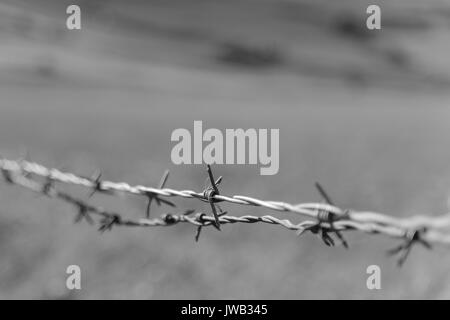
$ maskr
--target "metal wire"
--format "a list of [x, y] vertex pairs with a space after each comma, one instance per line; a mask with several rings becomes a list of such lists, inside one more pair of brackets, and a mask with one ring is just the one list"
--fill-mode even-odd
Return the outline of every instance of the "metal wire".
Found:
[[[209, 165], [208, 170], [211, 186], [200, 192], [189, 190], [176, 190], [163, 187], [167, 179], [167, 172], [163, 177], [159, 189], [140, 185], [134, 186], [124, 182], [117, 183], [100, 179], [101, 175], [91, 179], [52, 168], [48, 168], [37, 163], [21, 160], [0, 159], [0, 170], [6, 182], [18, 185], [53, 198], [57, 198], [75, 206], [78, 211], [76, 222], [85, 219], [91, 223], [95, 223], [92, 214], [100, 217], [99, 231], [111, 230], [113, 226], [145, 227], [170, 226], [181, 223], [187, 223], [197, 227], [196, 241], [203, 227], [213, 226], [220, 230], [220, 225], [239, 223], [261, 223], [281, 226], [287, 229], [296, 231], [298, 235], [308, 231], [318, 235], [324, 243], [330, 246], [336, 244], [330, 234], [334, 234], [346, 247], [347, 243], [340, 232], [354, 230], [371, 234], [382, 234], [390, 237], [404, 239], [404, 243], [399, 247], [394, 249], [392, 253], [401, 253], [399, 265], [403, 264], [413, 244], [419, 243], [430, 249], [430, 243], [450, 245], [450, 213], [439, 216], [420, 216], [405, 218], [399, 218], [375, 212], [344, 210], [334, 205], [321, 186], [317, 184], [319, 192], [327, 203], [309, 203], [293, 204], [277, 201], [267, 201], [241, 195], [227, 196], [219, 194], [218, 185], [222, 179], [222, 176], [215, 182]], [[133, 219], [126, 219], [121, 215], [90, 204], [56, 188], [55, 181], [91, 189], [93, 193], [98, 192], [114, 195], [118, 193], [126, 193], [148, 197], [147, 218]], [[194, 213], [191, 209], [179, 214], [165, 214], [157, 218], [148, 218], [150, 202], [155, 199], [157, 204], [176, 205], [161, 197], [173, 197], [192, 198], [210, 203], [214, 215], [208, 215], [202, 212]], [[292, 212], [308, 219], [298, 223], [268, 215], [260, 216], [246, 215], [237, 217], [228, 215], [219, 208], [220, 214], [215, 210], [218, 202], [225, 202], [237, 205], [247, 205], [265, 208], [281, 212]]]

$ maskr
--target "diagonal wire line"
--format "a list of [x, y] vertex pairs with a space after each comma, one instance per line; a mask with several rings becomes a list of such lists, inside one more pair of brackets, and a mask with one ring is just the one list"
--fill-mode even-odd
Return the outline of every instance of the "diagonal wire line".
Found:
[[[96, 185], [96, 182], [86, 178], [71, 173], [63, 172], [57, 169], [50, 169], [34, 162], [0, 159], [0, 168], [2, 171], [32, 174], [46, 178], [50, 176], [55, 181], [90, 188], [99, 188], [103, 191], [110, 191], [127, 193], [146, 196], [150, 193], [164, 197], [172, 197], [195, 198], [209, 202], [203, 192], [198, 192], [190, 190], [176, 190], [168, 188], [158, 188], [148, 187], [140, 185], [134, 186], [124, 182], [114, 182], [103, 180], [100, 185]], [[283, 202], [261, 200], [251, 197], [239, 195], [230, 196], [218, 195], [213, 196], [214, 201], [223, 201], [234, 204], [258, 206], [278, 211], [290, 212], [295, 213], [311, 218], [318, 218], [318, 211], [325, 211], [339, 216], [343, 215], [345, 211], [333, 205], [322, 203], [313, 203], [291, 204]], [[427, 228], [445, 229], [450, 228], [450, 213], [435, 217], [433, 216], [420, 216], [405, 218], [398, 218], [384, 214], [366, 211], [352, 211], [349, 212], [350, 220], [362, 223], [370, 222], [410, 229]]]
[[[99, 217], [100, 231], [108, 231], [114, 226], [143, 227], [170, 226], [181, 223], [186, 223], [199, 227], [197, 228], [239, 223], [250, 224], [258, 223], [278, 225], [301, 234], [307, 231], [318, 234], [327, 245], [335, 244], [327, 233], [335, 233], [339, 238], [339, 231], [358, 231], [371, 234], [382, 234], [390, 237], [403, 239], [407, 241], [390, 252], [395, 254], [400, 253], [399, 265], [403, 264], [413, 244], [417, 243], [429, 248], [431, 243], [436, 244], [450, 245], [450, 213], [439, 216], [418, 216], [406, 218], [399, 218], [379, 213], [364, 211], [344, 210], [334, 205], [331, 200], [319, 184], [318, 190], [328, 203], [311, 203], [293, 204], [277, 201], [267, 201], [241, 195], [227, 196], [219, 194], [217, 187], [212, 185], [213, 193], [208, 189], [201, 192], [197, 192], [190, 190], [176, 190], [168, 188], [155, 188], [143, 186], [135, 186], [122, 182], [118, 183], [99, 179], [91, 180], [82, 176], [46, 167], [34, 162], [0, 159], [0, 170], [7, 183], [18, 185], [53, 198], [57, 198], [75, 206], [78, 210], [77, 222], [84, 218], [89, 222], [93, 223], [92, 215]], [[222, 213], [211, 216], [200, 212], [190, 215], [193, 211], [183, 214], [165, 214], [157, 218], [126, 219], [121, 215], [87, 203], [65, 192], [57, 190], [54, 182], [59, 182], [88, 188], [113, 195], [117, 192], [121, 192], [148, 197], [152, 194], [156, 197], [178, 197], [199, 199], [204, 202], [209, 202], [212, 206], [217, 202], [226, 202], [238, 205], [248, 205], [266, 208], [277, 211], [295, 213], [309, 219], [298, 223], [268, 215], [259, 216], [247, 215], [238, 217]], [[44, 178], [42, 183], [34, 179], [35, 176]], [[214, 181], [211, 173], [210, 178]], [[216, 183], [220, 182], [220, 177]]]

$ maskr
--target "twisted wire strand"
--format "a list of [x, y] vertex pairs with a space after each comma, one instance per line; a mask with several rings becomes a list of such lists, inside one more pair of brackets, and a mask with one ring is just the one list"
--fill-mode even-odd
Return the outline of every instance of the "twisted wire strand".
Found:
[[[109, 181], [92, 180], [78, 175], [43, 166], [35, 162], [0, 159], [0, 169], [4, 179], [8, 182], [65, 202], [76, 206], [78, 210], [77, 221], [85, 219], [90, 223], [94, 222], [91, 215], [100, 216], [100, 231], [110, 230], [114, 226], [145, 227], [170, 226], [181, 223], [188, 223], [199, 228], [213, 226], [216, 222], [216, 218], [201, 212], [191, 215], [192, 212], [177, 214], [168, 213], [155, 218], [128, 219], [119, 214], [105, 210], [101, 207], [91, 205], [86, 202], [56, 188], [54, 183], [58, 182], [90, 188], [96, 191], [111, 194], [121, 192], [149, 197], [155, 196], [192, 198], [207, 202], [225, 202], [241, 205], [248, 205], [262, 207], [281, 212], [293, 212], [309, 219], [297, 223], [269, 215], [257, 216], [250, 215], [236, 216], [222, 214], [217, 219], [220, 224], [230, 224], [241, 223], [248, 224], [259, 223], [277, 225], [296, 232], [300, 235], [306, 231], [318, 234], [327, 245], [335, 245], [328, 233], [334, 233], [344, 242], [339, 233], [341, 231], [358, 231], [370, 234], [381, 234], [394, 238], [404, 239], [406, 243], [393, 251], [403, 250], [408, 253], [410, 246], [418, 241], [428, 248], [430, 243], [437, 244], [450, 245], [450, 214], [438, 216], [418, 216], [406, 218], [398, 218], [379, 213], [364, 211], [351, 211], [342, 209], [330, 204], [320, 203], [312, 203], [292, 204], [276, 201], [267, 201], [241, 195], [227, 196], [189, 190], [176, 190], [168, 188], [155, 188], [138, 185], [132, 186], [123, 182], [118, 183]], [[38, 182], [33, 176], [44, 178], [44, 182]], [[403, 263], [405, 259], [404, 255], [398, 262]]]
[[[380, 213], [364, 211], [344, 210], [332, 205], [323, 203], [311, 203], [293, 204], [277, 201], [270, 201], [262, 200], [247, 196], [237, 195], [231, 196], [215, 195], [211, 198], [216, 202], [224, 201], [232, 204], [258, 206], [278, 211], [295, 213], [306, 217], [319, 219], [319, 212], [327, 212], [335, 215], [339, 218], [347, 214], [349, 220], [362, 223], [375, 223], [394, 226], [399, 228], [410, 229], [430, 228], [437, 229], [450, 229], [450, 213], [439, 216], [419, 216], [404, 218], [395, 217]], [[169, 188], [156, 188], [139, 185], [133, 186], [124, 182], [114, 182], [105, 180], [101, 181], [97, 184], [96, 181], [71, 173], [63, 172], [54, 168], [48, 168], [35, 162], [0, 159], [0, 169], [6, 171], [19, 173], [32, 174], [64, 183], [90, 188], [97, 188], [99, 192], [120, 192], [143, 196], [154, 195], [168, 197], [196, 198], [207, 202], [208, 200], [204, 193], [190, 190], [176, 190]]]

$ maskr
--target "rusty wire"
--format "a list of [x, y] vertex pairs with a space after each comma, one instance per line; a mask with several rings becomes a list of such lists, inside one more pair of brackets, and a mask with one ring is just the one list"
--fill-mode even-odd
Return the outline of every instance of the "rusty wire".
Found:
[[[52, 168], [48, 168], [37, 163], [23, 160], [0, 159], [0, 170], [6, 182], [18, 185], [53, 198], [57, 198], [75, 206], [78, 211], [76, 222], [84, 219], [90, 223], [94, 223], [93, 215], [99, 216], [99, 231], [108, 231], [114, 226], [146, 227], [171, 226], [180, 223], [187, 223], [197, 227], [196, 241], [203, 227], [212, 226], [220, 230], [220, 225], [239, 223], [260, 223], [278, 225], [290, 230], [296, 231], [299, 236], [307, 231], [318, 235], [326, 245], [333, 246], [335, 242], [331, 234], [335, 235], [346, 248], [347, 243], [341, 232], [353, 230], [371, 234], [382, 234], [390, 237], [404, 239], [404, 243], [388, 252], [392, 254], [400, 254], [399, 265], [404, 263], [413, 245], [417, 243], [429, 248], [434, 244], [450, 245], [450, 213], [439, 216], [420, 216], [405, 218], [399, 218], [379, 213], [340, 209], [334, 204], [321, 186], [315, 185], [326, 203], [309, 203], [293, 204], [277, 201], [267, 201], [241, 195], [225, 196], [220, 194], [218, 188], [222, 178], [214, 179], [210, 165], [208, 170], [211, 186], [200, 192], [189, 190], [176, 190], [163, 187], [167, 180], [168, 172], [164, 174], [157, 189], [140, 185], [135, 186], [122, 182], [118, 183], [99, 179], [101, 175], [91, 179], [82, 176]], [[55, 181], [88, 188], [94, 193], [98, 192], [113, 195], [121, 193], [145, 196], [148, 200], [146, 218], [128, 219], [121, 215], [90, 204], [56, 188]], [[157, 218], [150, 218], [150, 205], [153, 199], [158, 205], [165, 204], [173, 207], [176, 205], [161, 197], [171, 197], [194, 198], [210, 204], [213, 215], [189, 210], [178, 214], [166, 213]], [[295, 223], [289, 220], [268, 215], [260, 216], [247, 215], [241, 216], [230, 216], [218, 206], [219, 202], [261, 207], [277, 211], [294, 213], [308, 219]], [[44, 178], [40, 183], [36, 177]]]

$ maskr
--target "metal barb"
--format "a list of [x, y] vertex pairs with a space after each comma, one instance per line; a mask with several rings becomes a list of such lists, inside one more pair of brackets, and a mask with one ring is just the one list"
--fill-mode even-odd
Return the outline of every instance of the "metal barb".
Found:
[[97, 173], [94, 173], [93, 178], [90, 179], [93, 184], [93, 187], [91, 192], [88, 197], [90, 198], [97, 192], [106, 192], [102, 187], [102, 179], [101, 181], [102, 174], [99, 170]]
[[[318, 223], [319, 227], [322, 222], [328, 222], [330, 226], [329, 230], [325, 230], [324, 228], [321, 228], [321, 237], [324, 243], [328, 246], [334, 246], [334, 241], [328, 233], [329, 231], [334, 232], [337, 237], [345, 248], [347, 249], [349, 248], [348, 243], [345, 239], [341, 232], [334, 227], [334, 223], [337, 219], [336, 215], [331, 212], [322, 212], [324, 211], [318, 213], [319, 222]], [[327, 193], [321, 185], [316, 181], [315, 185], [318, 191], [325, 201], [330, 205], [335, 205]], [[326, 216], [326, 219], [322, 219], [325, 221], [320, 221], [323, 216]]]
[[[146, 218], [150, 218], [150, 210], [153, 199], [155, 200], [158, 206], [160, 206], [162, 202], [163, 203], [167, 205], [172, 207], [176, 207], [175, 204], [167, 200], [161, 198], [156, 194], [148, 192], [146, 195], [147, 195], [148, 200], [146, 210]], [[158, 186], [159, 189], [163, 189], [166, 183], [169, 176], [169, 170], [166, 170], [163, 175]]]
[[406, 241], [398, 246], [394, 248], [387, 251], [387, 255], [391, 256], [399, 254], [399, 257], [397, 261], [397, 266], [402, 267], [407, 259], [411, 251], [414, 244], [419, 243], [423, 245], [427, 249], [431, 250], [432, 248], [431, 244], [424, 240], [421, 235], [422, 233], [426, 232], [426, 228], [422, 228], [421, 230], [415, 230], [411, 232], [406, 232]]
[[[205, 225], [203, 225], [207, 222], [203, 219], [205, 215], [205, 213], [200, 213], [196, 218], [197, 221], [203, 224], [198, 226], [197, 229], [195, 237], [195, 241], [198, 242], [202, 229]], [[217, 207], [219, 208], [220, 212], [221, 213], [217, 215], [220, 217], [227, 214], [227, 212], [226, 211], [222, 211], [220, 207], [218, 205]]]
[[54, 180], [52, 175], [51, 172], [50, 172], [46, 179], [45, 183], [43, 183], [42, 188], [42, 192], [43, 194], [48, 196], [49, 195], [51, 191], [54, 186], [55, 180]]
[[[75, 221], [85, 219], [90, 223], [94, 222], [93, 216], [100, 217], [100, 231], [110, 230], [114, 225], [124, 227], [148, 227], [169, 226], [181, 223], [188, 223], [197, 227], [196, 241], [198, 241], [203, 227], [237, 223], [249, 224], [256, 223], [276, 225], [296, 232], [300, 234], [307, 231], [317, 234], [326, 245], [332, 246], [335, 240], [331, 237], [333, 232], [339, 237], [341, 231], [357, 231], [369, 234], [379, 234], [395, 238], [407, 239], [404, 243], [388, 252], [392, 254], [400, 254], [399, 265], [403, 264], [408, 256], [414, 244], [419, 243], [431, 250], [431, 243], [450, 246], [450, 214], [444, 214], [439, 216], [425, 215], [409, 218], [399, 218], [381, 213], [362, 211], [351, 211], [352, 214], [335, 206], [328, 195], [320, 185], [316, 184], [320, 194], [329, 203], [308, 203], [292, 204], [280, 201], [268, 201], [242, 195], [218, 196], [218, 186], [222, 179], [214, 180], [210, 166], [207, 174], [212, 185], [201, 193], [191, 190], [158, 189], [152, 188], [154, 194], [159, 196], [159, 201], [163, 203], [161, 197], [175, 197], [195, 199], [213, 204], [216, 211], [216, 216], [203, 215], [197, 214], [191, 218], [192, 210], [179, 214], [166, 215], [164, 219], [160, 218], [148, 219], [130, 219], [122, 220], [119, 215], [96, 206], [90, 205], [66, 192], [58, 189], [55, 183], [63, 183], [92, 189], [92, 185], [85, 177], [71, 173], [49, 168], [34, 162], [11, 160], [0, 158], [0, 170], [7, 183], [23, 187], [38, 194], [46, 193], [49, 198], [58, 199], [79, 208]], [[251, 215], [235, 216], [225, 215], [217, 203], [222, 201], [237, 205], [258, 207], [272, 210], [282, 213], [292, 213], [309, 218], [298, 223], [294, 223], [287, 219], [283, 219], [269, 215], [259, 216]], [[136, 195], [147, 196], [148, 187], [142, 186], [133, 186], [125, 182], [101, 181], [99, 189], [110, 191], [115, 195], [120, 192]], [[340, 238], [345, 247], [344, 238]]]
[[92, 183], [92, 190], [88, 197], [89, 198], [93, 197], [95, 193], [100, 193], [110, 195], [114, 195], [114, 190], [108, 190], [104, 188], [103, 183], [102, 177], [103, 175], [100, 171], [96, 171], [90, 178], [84, 178], [88, 180]]
[[75, 223], [79, 223], [80, 222], [84, 219], [91, 225], [95, 224], [94, 223], [94, 221], [92, 218], [89, 214], [89, 209], [87, 205], [80, 201], [75, 204], [78, 206], [78, 212], [74, 220]]
[[108, 214], [103, 217], [100, 222], [100, 226], [98, 229], [101, 233], [112, 230], [112, 227], [117, 224], [118, 225], [122, 224], [121, 223], [121, 217], [117, 214]]
[[207, 168], [207, 170], [211, 185], [211, 186], [204, 190], [204, 196], [209, 203], [215, 219], [215, 221], [214, 225], [216, 229], [220, 231], [220, 227], [219, 216], [217, 212], [216, 208], [214, 204], [215, 201], [214, 196], [215, 196], [220, 194], [217, 185], [221, 183], [222, 179], [221, 175], [215, 182], [214, 177], [211, 168], [211, 167], [208, 163]]
[[318, 191], [322, 197], [328, 204], [333, 205], [334, 205], [334, 203], [321, 185], [317, 182], [315, 182], [315, 185]]

